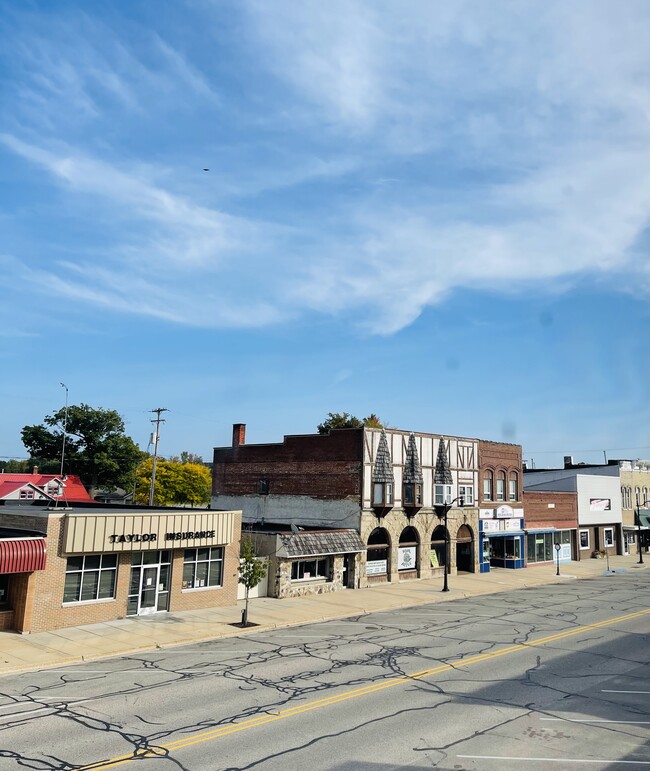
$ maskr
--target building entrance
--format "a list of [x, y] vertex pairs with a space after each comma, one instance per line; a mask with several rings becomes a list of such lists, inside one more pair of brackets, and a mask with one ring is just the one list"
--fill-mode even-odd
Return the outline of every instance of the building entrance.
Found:
[[169, 606], [170, 562], [170, 551], [146, 551], [133, 553], [129, 591], [127, 615], [148, 615], [158, 612], [167, 611]]

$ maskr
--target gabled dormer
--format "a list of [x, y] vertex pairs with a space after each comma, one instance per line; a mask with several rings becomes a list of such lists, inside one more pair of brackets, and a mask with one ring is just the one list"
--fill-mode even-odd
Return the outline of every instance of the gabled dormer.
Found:
[[402, 498], [403, 506], [408, 516], [412, 516], [423, 507], [423, 476], [418, 454], [415, 437], [411, 432], [406, 451], [403, 476], [403, 483]]
[[392, 463], [385, 430], [382, 430], [377, 450], [372, 477], [372, 506], [378, 516], [382, 516], [394, 506], [394, 477]]

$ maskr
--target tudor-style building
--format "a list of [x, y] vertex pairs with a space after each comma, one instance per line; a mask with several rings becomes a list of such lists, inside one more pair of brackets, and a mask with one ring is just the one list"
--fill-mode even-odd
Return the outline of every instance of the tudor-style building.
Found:
[[[444, 520], [436, 514], [435, 505], [453, 504], [448, 512], [449, 572], [478, 570], [478, 511], [475, 504], [479, 482], [478, 440], [398, 430], [367, 427], [334, 430], [325, 435], [286, 436], [279, 444], [245, 445], [245, 424], [234, 424], [232, 447], [214, 449], [212, 507], [242, 509], [244, 528], [254, 529], [276, 525], [279, 531], [289, 525], [306, 530], [351, 529], [360, 534], [361, 544], [355, 558], [346, 557], [346, 571], [354, 571], [355, 579], [339, 581], [340, 586], [362, 587], [378, 583], [442, 575], [446, 556]], [[321, 555], [324, 561], [317, 577], [305, 578], [296, 570], [294, 581], [334, 582], [341, 554]], [[301, 555], [295, 553], [291, 558], [300, 561]]]

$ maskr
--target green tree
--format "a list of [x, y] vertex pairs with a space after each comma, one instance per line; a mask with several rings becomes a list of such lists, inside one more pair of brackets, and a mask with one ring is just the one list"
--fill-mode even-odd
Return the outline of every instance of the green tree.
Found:
[[[124, 431], [124, 421], [117, 411], [91, 407], [83, 404], [68, 406], [65, 440], [65, 450], [64, 473], [78, 474], [91, 495], [99, 488], [110, 490], [120, 487], [128, 489], [132, 486], [136, 467], [145, 455]], [[57, 473], [60, 467], [64, 434], [63, 430], [66, 410], [62, 408], [51, 415], [46, 416], [42, 424], [25, 426], [21, 433], [23, 443], [30, 455], [30, 462], [38, 465], [40, 470], [46, 473]]]
[[242, 627], [248, 626], [249, 591], [259, 584], [266, 574], [267, 568], [263, 561], [255, 556], [253, 544], [250, 537], [245, 537], [241, 543], [240, 556], [239, 583], [245, 587], [245, 605], [241, 623]]
[[31, 473], [32, 467], [30, 464], [30, 460], [8, 459], [0, 461], [0, 469], [6, 473]]
[[364, 419], [360, 419], [346, 412], [342, 413], [335, 413], [329, 412], [325, 421], [317, 426], [317, 430], [319, 434], [328, 434], [332, 429], [359, 428], [365, 426], [379, 428], [388, 427], [373, 413]]
[[179, 456], [173, 456], [168, 460], [178, 463], [186, 464], [187, 463], [196, 464], [200, 465], [204, 463], [202, 456], [186, 451], [182, 451]]
[[[189, 462], [183, 463], [158, 457], [156, 467], [156, 474], [153, 505], [160, 506], [203, 506], [209, 503], [211, 494], [211, 477], [210, 470], [204, 465]], [[137, 503], [148, 503], [153, 465], [153, 458], [149, 457], [138, 466], [136, 480], [135, 499]]]

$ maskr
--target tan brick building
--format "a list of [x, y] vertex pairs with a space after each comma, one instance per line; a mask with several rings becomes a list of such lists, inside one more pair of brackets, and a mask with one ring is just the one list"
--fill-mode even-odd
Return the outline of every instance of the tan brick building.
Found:
[[149, 509], [142, 507], [83, 507], [76, 506], [72, 509], [26, 506], [0, 509], [0, 527], [26, 528], [44, 534], [48, 550], [44, 569], [11, 575], [7, 589], [5, 614], [11, 614], [10, 628], [23, 632], [37, 631], [109, 621], [133, 615], [235, 605], [237, 597], [241, 512], [177, 509]]

